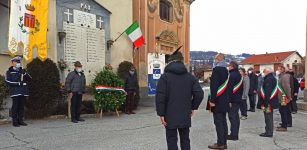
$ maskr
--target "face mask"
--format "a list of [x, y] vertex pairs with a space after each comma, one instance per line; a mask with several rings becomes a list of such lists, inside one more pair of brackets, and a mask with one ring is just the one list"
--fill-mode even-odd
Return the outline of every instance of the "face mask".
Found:
[[17, 69], [21, 68], [21, 63], [17, 63], [16, 66]]
[[280, 71], [276, 71], [276, 75], [280, 75]]
[[82, 68], [77, 68], [76, 71], [80, 73], [81, 71], [82, 73]]
[[135, 72], [134, 71], [130, 71], [128, 72], [132, 75], [134, 75]]
[[248, 71], [249, 74], [252, 74], [252, 71]]
[[263, 73], [260, 75], [263, 77], [267, 76]]
[[227, 70], [230, 70], [229, 66], [228, 68], [227, 66]]

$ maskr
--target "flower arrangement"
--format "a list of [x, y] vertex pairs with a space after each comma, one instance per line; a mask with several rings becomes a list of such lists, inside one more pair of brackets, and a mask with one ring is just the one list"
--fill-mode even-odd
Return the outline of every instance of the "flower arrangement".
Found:
[[113, 70], [113, 66], [112, 68], [111, 64], [106, 64], [108, 65], [105, 65], [104, 69], [107, 70]]

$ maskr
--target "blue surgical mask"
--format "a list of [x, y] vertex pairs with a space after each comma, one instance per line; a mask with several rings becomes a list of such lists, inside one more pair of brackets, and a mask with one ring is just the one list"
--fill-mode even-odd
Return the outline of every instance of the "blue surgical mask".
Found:
[[21, 63], [17, 63], [16, 66], [17, 69], [21, 68]]

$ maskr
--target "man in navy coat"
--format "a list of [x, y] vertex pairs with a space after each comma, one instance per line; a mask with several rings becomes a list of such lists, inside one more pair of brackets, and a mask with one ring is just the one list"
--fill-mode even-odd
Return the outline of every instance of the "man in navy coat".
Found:
[[28, 82], [30, 82], [32, 78], [27, 72], [26, 70], [22, 68], [21, 63], [21, 57], [18, 56], [11, 59], [12, 65], [8, 70], [6, 73], [6, 82], [9, 88], [10, 94], [11, 99], [12, 97], [13, 102], [11, 110], [12, 111], [13, 125], [15, 127], [19, 127], [20, 125], [24, 126], [28, 126], [27, 125], [24, 121], [24, 107], [26, 99], [29, 95], [28, 86]]
[[238, 65], [237, 62], [233, 61], [228, 65], [230, 75], [229, 82], [229, 86], [230, 103], [230, 109], [228, 113], [228, 115], [231, 127], [230, 128], [230, 135], [228, 135], [227, 139], [230, 140], [238, 140], [239, 130], [240, 126], [240, 122], [239, 111], [242, 100], [243, 90], [243, 79], [238, 69]]
[[212, 75], [210, 79], [210, 92], [211, 90], [209, 104], [211, 109], [213, 113], [214, 123], [216, 127], [217, 137], [217, 143], [208, 146], [208, 148], [213, 149], [227, 149], [227, 141], [228, 129], [226, 117], [226, 114], [229, 110], [229, 90], [228, 86], [229, 82], [229, 75], [228, 71], [226, 67], [227, 67], [225, 60], [224, 61], [225, 57], [223, 54], [217, 54], [215, 57], [214, 67], [213, 70]]
[[168, 150], [178, 150], [177, 143], [178, 139], [177, 135], [179, 131], [180, 138], [180, 142], [181, 150], [191, 150], [190, 143], [189, 135], [191, 124], [191, 118], [193, 115], [195, 110], [197, 110], [199, 106], [203, 99], [204, 93], [197, 79], [192, 75], [188, 72], [183, 62], [183, 57], [181, 53], [177, 49], [174, 54], [171, 55], [169, 59], [169, 63], [166, 67], [164, 73], [158, 81], [156, 99], [156, 107], [157, 115], [160, 116], [161, 123], [163, 124], [166, 130], [166, 134]]

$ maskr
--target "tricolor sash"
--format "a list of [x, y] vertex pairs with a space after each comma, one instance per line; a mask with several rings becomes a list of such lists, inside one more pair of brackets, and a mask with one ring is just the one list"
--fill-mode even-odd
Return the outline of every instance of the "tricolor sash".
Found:
[[243, 77], [241, 77], [241, 79], [239, 83], [234, 86], [233, 93], [235, 93], [240, 89], [243, 84]]
[[[281, 88], [280, 87], [277, 82], [276, 85], [271, 93], [270, 97], [270, 101], [271, 100], [277, 95]], [[264, 99], [265, 99], [265, 92], [263, 86], [262, 84], [260, 92], [260, 96]]]
[[[231, 76], [228, 75], [227, 79], [223, 84], [218, 87], [218, 90], [216, 96], [217, 97], [223, 94], [226, 90], [228, 86], [229, 81], [229, 77]], [[211, 96], [211, 89], [209, 89], [209, 96]]]
[[96, 86], [95, 88], [97, 92], [104, 91], [120, 91], [126, 93], [126, 92], [123, 88], [119, 87], [113, 87], [105, 86], [99, 85], [101, 86]]

